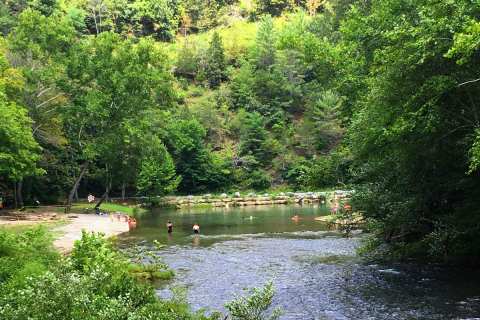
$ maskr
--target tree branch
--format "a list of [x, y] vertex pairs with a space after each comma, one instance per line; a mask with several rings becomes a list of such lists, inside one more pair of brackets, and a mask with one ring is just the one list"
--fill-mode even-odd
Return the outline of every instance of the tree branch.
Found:
[[43, 102], [36, 106], [37, 109], [42, 107], [43, 106], [47, 104], [51, 101], [54, 100], [59, 97], [63, 95], [63, 93], [60, 93], [55, 96]]
[[471, 80], [458, 84], [457, 87], [459, 87], [469, 84], [474, 83], [480, 81], [480, 78], [472, 80]]

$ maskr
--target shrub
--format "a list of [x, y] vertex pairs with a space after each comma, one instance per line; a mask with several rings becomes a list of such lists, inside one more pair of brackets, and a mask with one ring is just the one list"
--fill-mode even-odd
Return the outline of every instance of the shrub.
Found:
[[[84, 232], [81, 240], [77, 241], [70, 256], [60, 259], [51, 247], [51, 237], [41, 227], [18, 234], [0, 230], [0, 265], [2, 279], [0, 283], [0, 319], [21, 320], [25, 319], [44, 320], [167, 320], [214, 320], [224, 318], [218, 311], [207, 317], [199, 312], [194, 314], [190, 312], [185, 295], [177, 295], [171, 300], [158, 300], [152, 287], [145, 282], [139, 281], [131, 272], [146, 270], [156, 277], [162, 279], [171, 278], [174, 272], [169, 269], [157, 269], [158, 266], [165, 266], [158, 259], [147, 254], [146, 259], [152, 259], [153, 263], [143, 266], [132, 264], [128, 258], [113, 249], [112, 243], [108, 241], [100, 234], [91, 234]], [[272, 283], [261, 289], [253, 289], [251, 297], [243, 297], [226, 305], [232, 319], [252, 320], [277, 319], [280, 313], [276, 308], [271, 315], [267, 315], [274, 293]]]
[[12, 285], [15, 286], [22, 283], [26, 277], [42, 273], [49, 267], [57, 263], [58, 255], [54, 250], [51, 244], [52, 238], [44, 227], [31, 228], [19, 233], [5, 229], [0, 229], [0, 286]]
[[228, 303], [225, 306], [229, 312], [232, 320], [274, 320], [279, 318], [281, 314], [281, 309], [274, 309], [269, 316], [267, 311], [271, 306], [274, 293], [273, 283], [269, 281], [263, 289], [255, 288], [250, 291], [251, 295], [247, 297], [240, 297], [235, 300]]
[[[82, 239], [76, 242], [72, 255], [63, 259], [59, 259], [55, 265], [50, 265], [47, 271], [29, 276], [22, 275], [23, 282], [14, 289], [2, 286], [0, 292], [0, 319], [20, 319], [57, 320], [70, 319], [75, 320], [96, 319], [100, 320], [165, 319], [208, 319], [203, 316], [191, 314], [186, 303], [182, 301], [168, 301], [158, 300], [152, 287], [135, 279], [130, 273], [128, 267], [130, 263], [128, 259], [113, 249], [111, 243], [104, 239], [102, 235], [83, 233]], [[41, 253], [51, 247], [50, 242], [43, 242], [40, 246], [30, 240], [39, 238], [44, 239], [38, 234], [22, 244], [15, 242], [20, 248], [24, 245], [24, 250], [18, 251], [30, 253], [22, 256], [16, 256], [22, 267], [27, 265], [28, 257], [32, 256], [32, 248], [38, 248]], [[13, 256], [2, 240], [2, 258]], [[24, 238], [32, 235], [32, 232], [17, 237]], [[0, 233], [5, 239], [5, 233]]]

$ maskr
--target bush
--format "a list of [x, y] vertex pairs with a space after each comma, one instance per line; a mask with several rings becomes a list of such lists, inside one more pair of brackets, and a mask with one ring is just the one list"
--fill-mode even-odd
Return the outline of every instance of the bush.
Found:
[[[172, 300], [158, 300], [151, 286], [133, 276], [132, 272], [146, 270], [159, 279], [172, 278], [173, 272], [168, 269], [154, 269], [161, 264], [156, 258], [152, 258], [154, 263], [144, 266], [132, 264], [125, 256], [114, 250], [112, 244], [99, 234], [83, 233], [82, 239], [76, 242], [71, 255], [62, 259], [53, 251], [49, 234], [43, 228], [34, 228], [18, 234], [0, 229], [0, 266], [1, 270], [0, 295], [0, 319], [62, 320], [66, 319], [75, 320], [211, 320], [224, 318], [218, 311], [207, 317], [200, 313], [192, 314], [186, 302], [186, 296], [176, 294]], [[265, 288], [252, 290], [252, 295], [229, 303], [226, 307], [230, 312], [231, 319], [253, 320], [278, 319], [279, 311], [275, 309], [271, 315], [266, 315], [273, 298], [273, 287], [270, 282]]]
[[[100, 235], [84, 233], [81, 240], [76, 242], [71, 256], [57, 260], [55, 265], [44, 264], [49, 270], [26, 277], [22, 276], [23, 283], [14, 289], [5, 286], [3, 282], [0, 292], [0, 319], [36, 319], [40, 320], [87, 319], [129, 320], [136, 319], [208, 319], [201, 315], [194, 315], [190, 313], [187, 305], [182, 301], [168, 301], [158, 300], [152, 287], [135, 279], [130, 273], [128, 267], [130, 263], [126, 258], [112, 248], [111, 244]], [[37, 257], [39, 252], [50, 252], [51, 242], [43, 241], [45, 235], [37, 230], [33, 230], [17, 236], [28, 241], [21, 243], [14, 241], [20, 248], [17, 255], [13, 254], [5, 244], [5, 233], [0, 233], [2, 237], [2, 259], [10, 257], [16, 258], [20, 266], [25, 266], [32, 255], [40, 263], [44, 262]], [[13, 274], [21, 274], [10, 270], [9, 273], [3, 272], [11, 279]], [[43, 240], [37, 243], [31, 241], [36, 239]], [[12, 235], [8, 234], [9, 239], [16, 239]], [[36, 254], [32, 248], [37, 248]]]
[[18, 233], [10, 230], [0, 229], [0, 286], [17, 286], [24, 282], [25, 278], [42, 273], [52, 265], [56, 264], [59, 256], [54, 250], [51, 244], [52, 238], [44, 227], [37, 227]]
[[281, 309], [274, 309], [272, 313], [268, 316], [267, 311], [271, 306], [274, 293], [273, 283], [269, 282], [263, 289], [255, 288], [250, 291], [251, 295], [247, 297], [240, 297], [235, 300], [230, 302], [225, 305], [226, 309], [230, 312], [231, 319], [236, 320], [274, 320], [279, 318], [281, 314]]

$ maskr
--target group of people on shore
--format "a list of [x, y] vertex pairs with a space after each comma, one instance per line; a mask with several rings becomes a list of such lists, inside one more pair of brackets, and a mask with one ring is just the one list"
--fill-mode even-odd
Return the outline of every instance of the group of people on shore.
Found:
[[116, 214], [110, 214], [110, 219], [113, 223], [115, 217], [118, 222], [127, 222], [128, 224], [129, 230], [131, 230], [137, 227], [137, 221], [135, 218], [125, 214], [122, 214], [118, 212], [114, 213]]
[[[173, 231], [173, 223], [169, 220], [166, 225], [167, 229], [167, 231], [170, 235]], [[195, 223], [192, 228], [194, 234], [199, 234], [200, 232], [200, 226], [196, 223]]]

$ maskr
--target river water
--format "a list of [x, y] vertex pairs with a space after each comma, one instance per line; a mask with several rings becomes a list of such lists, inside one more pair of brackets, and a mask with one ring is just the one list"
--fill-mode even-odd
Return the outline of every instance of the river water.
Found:
[[[187, 297], [194, 310], [205, 309], [209, 311], [224, 310], [223, 305], [235, 297], [246, 293], [246, 289], [261, 285], [271, 280], [276, 288], [274, 306], [283, 309], [283, 320], [298, 319], [480, 319], [480, 275], [474, 271], [443, 269], [435, 266], [421, 267], [410, 265], [377, 265], [364, 263], [354, 254], [362, 238], [361, 234], [347, 239], [335, 232], [329, 230], [327, 224], [314, 220], [315, 217], [328, 214], [328, 208], [320, 206], [278, 206], [274, 207], [264, 207], [175, 210], [157, 210], [141, 218], [137, 228], [121, 238], [121, 244], [125, 246], [133, 243], [149, 247], [154, 239], [167, 245], [158, 252], [167, 264], [176, 271], [176, 278], [170, 283], [160, 286], [157, 290], [158, 296], [167, 298], [171, 296], [172, 288], [182, 287], [187, 289]], [[165, 225], [169, 219], [174, 225], [173, 233], [168, 236]], [[200, 235], [193, 235], [191, 226], [197, 222], [201, 229]], [[300, 216], [297, 221], [290, 219], [295, 215]]]

